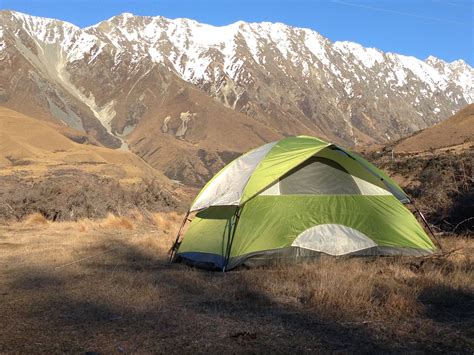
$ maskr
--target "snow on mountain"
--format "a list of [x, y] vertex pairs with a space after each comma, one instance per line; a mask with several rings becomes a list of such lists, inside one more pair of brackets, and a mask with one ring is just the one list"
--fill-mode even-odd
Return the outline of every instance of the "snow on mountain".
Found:
[[[462, 95], [467, 102], [474, 101], [474, 70], [463, 62], [444, 63], [439, 71], [427, 61], [423, 61], [413, 57], [394, 54], [386, 54], [374, 48], [366, 48], [354, 42], [338, 42], [332, 43], [316, 32], [308, 29], [299, 29], [279, 23], [246, 23], [241, 21], [225, 26], [218, 27], [199, 23], [188, 19], [176, 19], [172, 20], [161, 17], [139, 17], [128, 14], [122, 14], [106, 21], [108, 30], [102, 31], [106, 38], [125, 49], [132, 43], [132, 48], [142, 54], [148, 53], [156, 63], [171, 63], [175, 71], [185, 80], [195, 84], [202, 80], [211, 80], [209, 66], [221, 56], [224, 73], [233, 79], [243, 64], [239, 57], [238, 48], [243, 45], [252, 57], [244, 59], [250, 60], [262, 66], [266, 63], [264, 48], [274, 45], [282, 59], [291, 61], [295, 64], [303, 64], [302, 71], [308, 72], [310, 66], [322, 67], [339, 76], [340, 68], [330, 59], [340, 54], [343, 62], [354, 63], [373, 71], [375, 65], [389, 64], [393, 69], [390, 76], [396, 77], [398, 86], [403, 86], [408, 73], [427, 84], [432, 91], [444, 91], [448, 83], [453, 81], [462, 88]], [[99, 24], [87, 30], [105, 28]]]
[[[284, 134], [311, 133], [324, 135], [347, 142], [380, 141], [400, 137], [438, 122], [466, 104], [474, 102], [474, 70], [462, 60], [448, 63], [431, 56], [425, 60], [364, 47], [352, 42], [332, 42], [313, 30], [292, 27], [281, 23], [248, 23], [240, 21], [226, 26], [217, 27], [182, 18], [144, 17], [125, 13], [84, 29], [65, 22], [26, 15], [3, 10], [0, 14], [0, 59], [16, 51], [40, 74], [41, 80], [55, 84], [54, 90], [66, 90], [61, 95], [70, 95], [89, 108], [108, 134], [123, 141], [115, 132], [118, 120], [129, 122], [122, 117], [136, 102], [128, 102], [130, 93], [157, 70], [165, 70], [192, 84], [229, 107], [245, 114]], [[14, 80], [7, 75], [0, 79], [0, 84], [8, 91], [8, 81]], [[129, 84], [128, 94], [122, 98], [121, 85]]]
[[35, 40], [43, 44], [39, 47], [46, 45], [59, 45], [61, 49], [66, 55], [66, 61], [73, 61], [82, 59], [86, 53], [89, 53], [98, 42], [96, 37], [88, 34], [76, 26], [68, 23], [56, 20], [31, 16], [16, 12], [12, 12], [12, 16], [22, 24], [22, 28]]
[[363, 65], [368, 68], [372, 68], [376, 64], [383, 63], [385, 59], [382, 52], [374, 48], [366, 48], [356, 43], [344, 41], [345, 42], [335, 42], [334, 47], [342, 53], [346, 55], [352, 55]]

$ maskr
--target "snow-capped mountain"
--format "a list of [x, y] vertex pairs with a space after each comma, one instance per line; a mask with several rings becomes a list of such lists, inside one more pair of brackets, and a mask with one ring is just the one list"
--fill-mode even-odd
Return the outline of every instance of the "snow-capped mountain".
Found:
[[[169, 19], [162, 17], [145, 17], [123, 14], [84, 29], [61, 21], [30, 16], [3, 10], [0, 14], [0, 102], [17, 110], [59, 120], [74, 128], [88, 132], [110, 147], [128, 146], [147, 160], [154, 161], [148, 154], [155, 149], [157, 138], [179, 140], [180, 147], [203, 144], [218, 151], [239, 151], [275, 136], [291, 134], [314, 134], [348, 144], [393, 140], [434, 124], [448, 117], [461, 107], [474, 101], [474, 69], [461, 60], [449, 63], [433, 57], [422, 60], [392, 53], [386, 53], [351, 42], [332, 42], [313, 30], [296, 28], [279, 23], [252, 23], [238, 22], [224, 27], [215, 27], [187, 19]], [[241, 133], [234, 143], [222, 138], [230, 130]]]

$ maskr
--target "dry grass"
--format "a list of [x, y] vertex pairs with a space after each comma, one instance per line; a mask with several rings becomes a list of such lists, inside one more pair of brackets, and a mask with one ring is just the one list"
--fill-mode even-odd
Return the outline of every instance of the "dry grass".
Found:
[[104, 218], [101, 222], [101, 226], [107, 229], [115, 230], [119, 230], [124, 229], [131, 230], [135, 228], [135, 226], [133, 222], [130, 218], [122, 216], [118, 217], [110, 213], [109, 213], [106, 218]]
[[152, 220], [155, 225], [165, 234], [170, 235], [176, 235], [179, 221], [183, 218], [179, 216], [176, 212], [171, 212], [167, 213], [156, 213], [152, 215]]
[[23, 219], [23, 224], [27, 226], [40, 225], [44, 225], [48, 224], [48, 220], [41, 214], [37, 212], [35, 213], [33, 213], [27, 216]]
[[474, 240], [467, 237], [443, 237], [442, 242], [446, 249], [454, 252], [442, 257], [423, 259], [402, 258], [342, 259], [324, 258], [318, 263], [233, 271], [225, 274], [194, 269], [178, 264], [168, 265], [166, 255], [182, 216], [175, 214], [146, 215], [136, 212], [127, 217], [108, 216], [106, 220], [50, 223], [41, 228], [37, 225], [20, 222], [0, 228], [0, 317], [8, 326], [0, 328], [0, 352], [134, 352], [139, 353], [162, 352], [311, 352], [318, 351], [371, 352], [442, 351], [473, 352], [474, 309], [473, 268]]

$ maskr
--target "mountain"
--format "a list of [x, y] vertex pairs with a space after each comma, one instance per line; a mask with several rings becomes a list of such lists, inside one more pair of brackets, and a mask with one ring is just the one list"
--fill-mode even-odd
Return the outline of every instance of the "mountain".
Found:
[[225, 163], [243, 151], [286, 135], [303, 134], [315, 135], [347, 145], [358, 145], [392, 141], [439, 122], [474, 100], [474, 70], [461, 60], [450, 63], [431, 57], [424, 61], [347, 42], [332, 42], [312, 30], [296, 28], [278, 23], [252, 23], [238, 22], [224, 27], [214, 27], [186, 19], [167, 19], [163, 17], [145, 17], [123, 14], [84, 29], [62, 21], [35, 17], [9, 11], [1, 11], [0, 19], [0, 103], [13, 109], [51, 122], [58, 121], [85, 133], [105, 146], [131, 150], [172, 178], [190, 184], [201, 185]]
[[465, 148], [470, 149], [474, 149], [474, 104], [470, 104], [451, 117], [434, 126], [418, 132], [411, 136], [403, 139], [393, 147], [393, 151], [406, 153], [413, 152], [420, 152], [432, 150], [448, 148], [453, 149], [457, 147], [461, 149]]

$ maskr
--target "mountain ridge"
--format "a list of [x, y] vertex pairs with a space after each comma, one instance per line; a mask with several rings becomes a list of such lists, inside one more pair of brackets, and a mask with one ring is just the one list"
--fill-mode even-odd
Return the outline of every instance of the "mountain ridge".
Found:
[[[192, 20], [122, 14], [83, 29], [61, 21], [2, 11], [0, 27], [0, 103], [13, 109], [47, 120], [56, 120], [90, 135], [108, 147], [130, 149], [160, 169], [168, 169], [169, 158], [156, 156], [165, 145], [187, 153], [176, 158], [181, 166], [185, 161], [198, 164], [203, 175], [197, 180], [205, 180], [223, 163], [217, 155], [232, 156], [268, 140], [288, 135], [309, 134], [350, 146], [390, 142], [437, 123], [474, 100], [474, 70], [462, 60], [449, 63], [430, 56], [424, 61], [359, 45], [351, 42], [332, 42], [315, 31], [276, 23], [248, 23], [241, 21], [222, 27], [208, 25]], [[211, 169], [198, 153], [200, 149], [214, 156]], [[178, 169], [174, 166], [169, 176], [174, 179]]]

